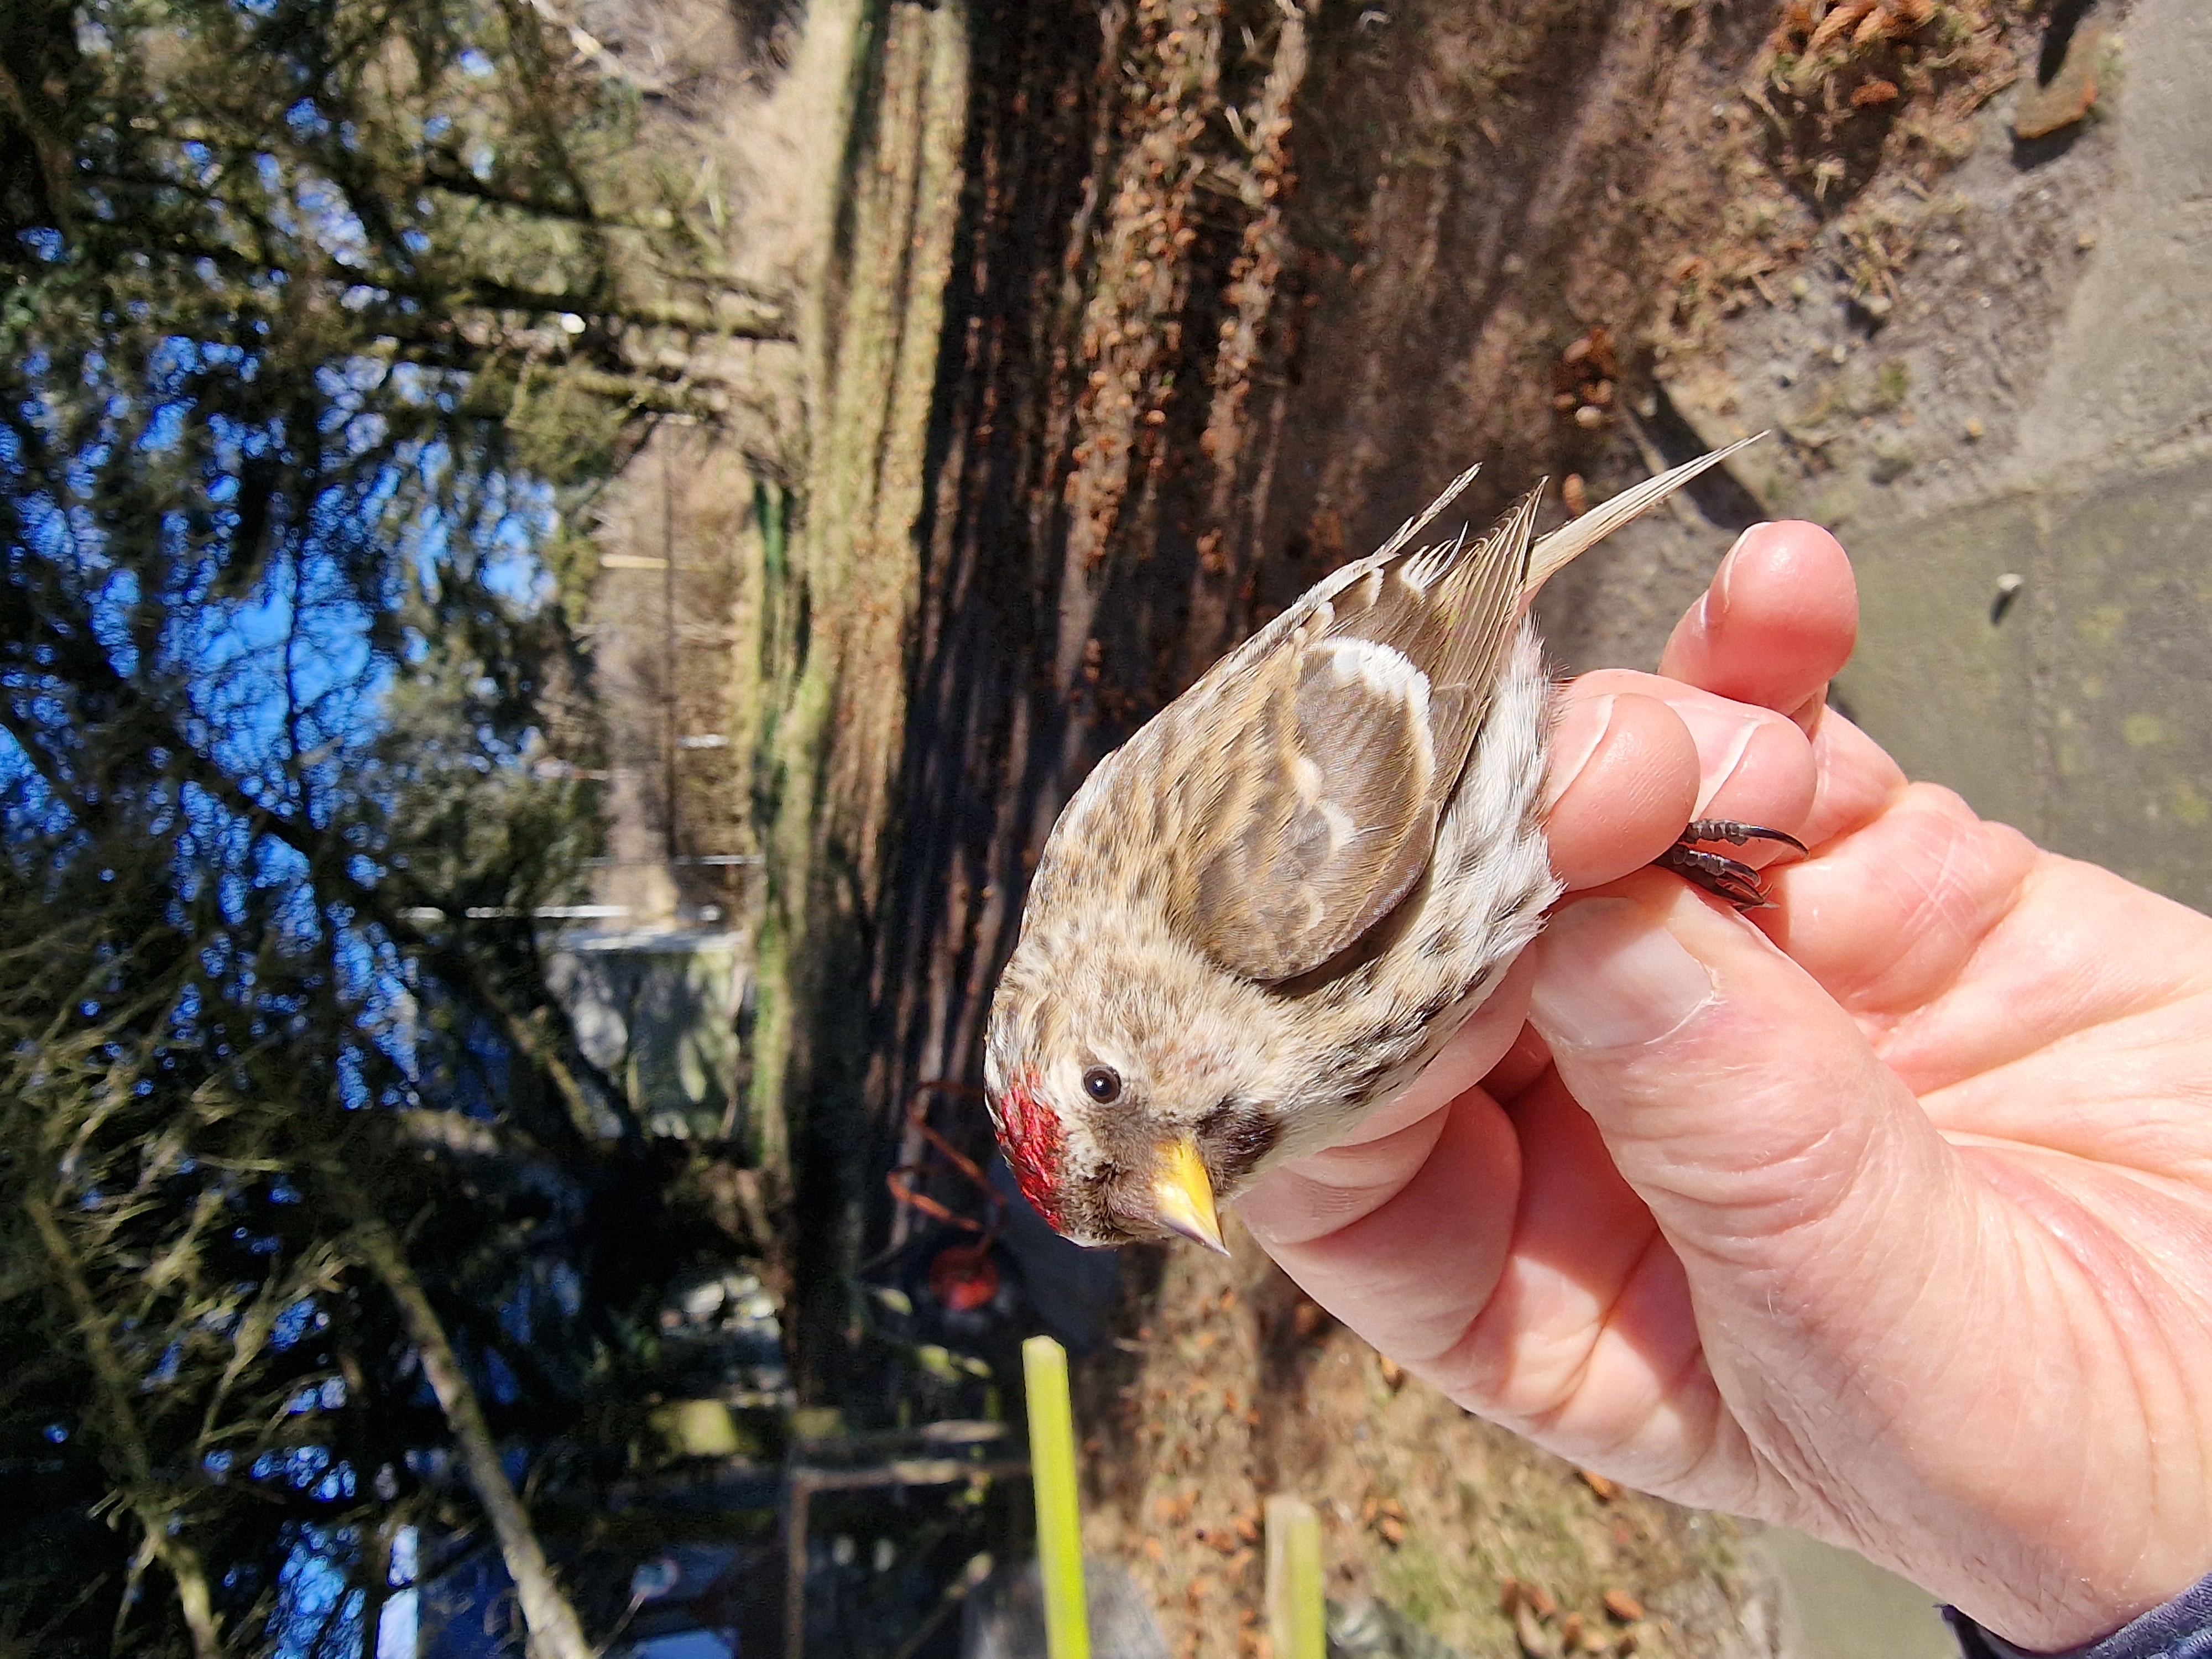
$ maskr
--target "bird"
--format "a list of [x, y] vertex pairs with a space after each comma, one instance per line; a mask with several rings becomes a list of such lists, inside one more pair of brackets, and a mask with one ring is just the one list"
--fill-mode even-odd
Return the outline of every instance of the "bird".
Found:
[[[1067, 802], [1042, 848], [986, 1026], [985, 1092], [1000, 1145], [1024, 1198], [1054, 1227], [1077, 1243], [1102, 1247], [1176, 1236], [1225, 1251], [1218, 1212], [1267, 1170], [1332, 1145], [1413, 1079], [1498, 983], [1562, 890], [1549, 865], [1540, 807], [1554, 690], [1527, 606], [1544, 581], [1583, 551], [1744, 446], [1738, 442], [1646, 479], [1540, 538], [1534, 532], [1543, 485], [1523, 495], [1486, 535], [1416, 544], [1480, 470], [1471, 467], [1372, 555], [1337, 569], [1212, 667], [1094, 769]], [[1745, 907], [1765, 900], [1750, 869], [1696, 842], [1792, 838], [1749, 824], [1694, 822], [1666, 863]]]

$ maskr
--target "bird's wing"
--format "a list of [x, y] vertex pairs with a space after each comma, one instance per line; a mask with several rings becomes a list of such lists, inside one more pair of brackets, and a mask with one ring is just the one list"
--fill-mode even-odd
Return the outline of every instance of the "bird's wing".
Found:
[[1413, 887], [1429, 862], [1439, 817], [1468, 760], [1516, 620], [1538, 499], [1533, 492], [1488, 536], [1405, 553], [1389, 549], [1316, 597], [1292, 628], [1188, 710], [1188, 740], [1167, 744], [1164, 752], [1203, 757], [1172, 785], [1182, 830], [1177, 917], [1190, 939], [1224, 967], [1263, 982], [1293, 978], [1321, 966], [1376, 925]]
[[1490, 535], [1413, 550], [1410, 543], [1474, 477], [1472, 469], [1374, 555], [1334, 572], [1205, 677], [1123, 751], [1126, 763], [1164, 777], [1144, 842], [1168, 866], [1171, 916], [1188, 939], [1222, 966], [1265, 983], [1291, 979], [1320, 968], [1374, 926], [1403, 898], [1427, 867], [1443, 808], [1459, 783], [1524, 604], [1543, 580], [1591, 545], [1755, 439], [1729, 446], [1627, 489], [1537, 542], [1531, 539], [1541, 487], [1523, 498]]

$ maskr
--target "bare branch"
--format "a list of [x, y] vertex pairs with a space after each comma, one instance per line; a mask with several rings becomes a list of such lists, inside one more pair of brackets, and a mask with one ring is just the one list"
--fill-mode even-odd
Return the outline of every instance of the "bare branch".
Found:
[[526, 1512], [506, 1473], [473, 1384], [455, 1354], [439, 1316], [412, 1269], [398, 1239], [381, 1220], [364, 1217], [356, 1221], [355, 1234], [365, 1258], [392, 1297], [452, 1431], [471, 1486], [491, 1524], [510, 1577], [517, 1588], [529, 1636], [531, 1659], [595, 1659], [574, 1610], [557, 1583]]

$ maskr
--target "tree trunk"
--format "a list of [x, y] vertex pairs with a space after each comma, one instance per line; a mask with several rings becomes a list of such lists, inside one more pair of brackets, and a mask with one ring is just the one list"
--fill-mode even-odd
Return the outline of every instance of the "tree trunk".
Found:
[[390, 1229], [379, 1220], [359, 1222], [355, 1233], [366, 1260], [392, 1294], [460, 1453], [467, 1478], [495, 1534], [507, 1572], [517, 1588], [526, 1629], [530, 1659], [594, 1659], [575, 1611], [557, 1583], [514, 1486], [507, 1477], [473, 1385], [459, 1362], [441, 1321]]

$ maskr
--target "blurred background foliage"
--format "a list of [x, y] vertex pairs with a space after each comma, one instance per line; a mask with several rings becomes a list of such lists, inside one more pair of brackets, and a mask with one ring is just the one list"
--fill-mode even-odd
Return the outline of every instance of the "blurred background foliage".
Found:
[[[593, 1068], [544, 984], [532, 910], [574, 896], [599, 832], [586, 786], [536, 758], [596, 752], [574, 596], [542, 556], [557, 526], [659, 418], [709, 399], [656, 344], [671, 331], [777, 338], [781, 314], [714, 268], [717, 248], [633, 149], [635, 88], [594, 71], [527, 0], [9, 4], [0, 19], [0, 1463], [15, 1498], [0, 1521], [0, 1650], [50, 1654], [371, 1651], [395, 1537], [417, 1522], [465, 1529], [484, 1511], [518, 1582], [532, 1565], [511, 1483], [547, 1458], [619, 1466], [653, 1298], [684, 1245], [620, 1084]], [[424, 1359], [441, 1342], [459, 1364], [442, 1384]], [[542, 1650], [572, 1652], [554, 1608]]]

